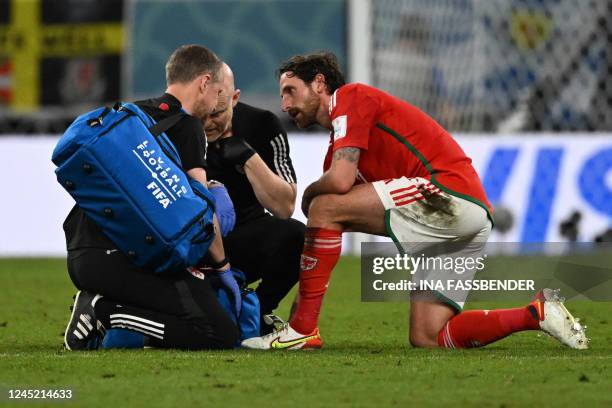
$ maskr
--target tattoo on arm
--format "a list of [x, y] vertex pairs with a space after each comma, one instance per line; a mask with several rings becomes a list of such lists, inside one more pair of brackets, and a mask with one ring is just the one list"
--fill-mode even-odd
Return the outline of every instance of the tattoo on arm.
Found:
[[360, 149], [353, 147], [344, 147], [346, 148], [341, 148], [335, 151], [333, 155], [333, 160], [346, 160], [352, 163], [358, 162], [360, 157]]

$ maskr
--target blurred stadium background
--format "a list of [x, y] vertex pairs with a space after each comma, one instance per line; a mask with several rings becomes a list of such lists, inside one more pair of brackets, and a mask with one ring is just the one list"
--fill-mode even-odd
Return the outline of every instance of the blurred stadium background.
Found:
[[[233, 67], [244, 101], [277, 112], [287, 125], [300, 191], [320, 175], [327, 138], [322, 128], [306, 133], [296, 131], [279, 110], [278, 89], [274, 71], [280, 61], [293, 54], [324, 49], [336, 52], [351, 81], [365, 82], [381, 88], [420, 107], [447, 127], [457, 138], [474, 161], [496, 210], [496, 230], [491, 240], [515, 242], [612, 241], [612, 1], [605, 0], [201, 0], [163, 1], [137, 0], [0, 0], [0, 154], [8, 171], [0, 204], [0, 256], [63, 256], [65, 252], [61, 224], [73, 201], [55, 181], [50, 155], [57, 138], [76, 115], [104, 103], [158, 95], [165, 88], [163, 65], [174, 48], [183, 43], [199, 43], [209, 46]], [[347, 239], [346, 251], [357, 251], [356, 242], [366, 237], [353, 235]]]

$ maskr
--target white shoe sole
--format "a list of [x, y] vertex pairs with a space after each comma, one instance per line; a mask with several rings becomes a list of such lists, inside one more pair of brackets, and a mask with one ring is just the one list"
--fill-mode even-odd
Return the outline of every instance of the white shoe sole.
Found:
[[559, 295], [559, 290], [545, 289], [543, 291], [545, 300], [544, 307], [544, 320], [540, 322], [540, 326], [543, 331], [555, 338], [562, 343], [574, 349], [588, 349], [589, 340], [586, 336], [585, 330], [587, 326], [582, 326], [577, 318], [574, 318], [564, 305], [563, 300]]

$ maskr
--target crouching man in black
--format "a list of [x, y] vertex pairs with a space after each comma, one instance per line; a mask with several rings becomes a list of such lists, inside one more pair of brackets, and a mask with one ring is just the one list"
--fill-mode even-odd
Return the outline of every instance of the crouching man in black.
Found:
[[[210, 281], [215, 278], [232, 293], [238, 307], [240, 300], [240, 292], [225, 254], [219, 233], [208, 252], [214, 271], [205, 276], [197, 271], [155, 274], [151, 271], [138, 267], [109, 240], [77, 204], [69, 214], [64, 224], [68, 253], [68, 272], [78, 290], [64, 339], [65, 347], [70, 350], [86, 350], [98, 347], [108, 329], [123, 329], [131, 333], [131, 347], [149, 346], [168, 348], [195, 349], [212, 349], [233, 348], [238, 340], [238, 329], [218, 301]], [[159, 98], [136, 102], [140, 107], [158, 121], [183, 111], [188, 113], [166, 132], [180, 156], [183, 168], [189, 176], [206, 185], [206, 144], [201, 123], [216, 106], [223, 81], [222, 63], [213, 52], [202, 46], [191, 45], [178, 48], [171, 56], [166, 66], [167, 92]]]
[[[207, 158], [209, 179], [219, 181], [225, 185], [234, 204], [236, 219], [236, 226], [224, 239], [224, 245], [233, 267], [241, 269], [245, 274], [249, 283], [262, 279], [256, 290], [260, 303], [262, 316], [272, 313], [298, 280], [305, 228], [303, 223], [290, 218], [293, 213], [297, 192], [296, 177], [289, 154], [289, 146], [286, 134], [278, 118], [272, 113], [238, 102], [240, 91], [235, 89], [233, 73], [227, 64], [223, 64], [223, 90], [216, 108], [203, 124], [208, 142], [208, 154]], [[262, 320], [262, 332], [267, 327]]]

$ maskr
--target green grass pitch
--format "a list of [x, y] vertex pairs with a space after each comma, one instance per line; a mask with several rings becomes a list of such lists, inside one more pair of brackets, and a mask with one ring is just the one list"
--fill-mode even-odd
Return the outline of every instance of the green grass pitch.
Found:
[[[64, 261], [55, 259], [0, 259], [0, 406], [8, 402], [8, 389], [73, 389], [73, 402], [45, 401], [45, 405], [124, 407], [128, 406], [269, 406], [284, 407], [349, 406], [354, 407], [457, 406], [502, 407], [531, 406], [612, 406], [612, 303], [573, 302], [567, 306], [589, 326], [588, 335], [593, 339], [589, 351], [570, 350], [535, 332], [523, 332], [481, 349], [456, 351], [412, 349], [407, 343], [407, 305], [402, 303], [361, 303], [359, 287], [359, 259], [343, 258], [334, 273], [323, 311], [321, 331], [326, 344], [321, 351], [267, 353], [242, 350], [218, 352], [190, 352], [157, 350], [129, 351], [67, 352], [62, 349], [60, 333], [64, 330], [74, 289], [67, 275]], [[285, 317], [290, 306], [287, 298], [278, 312]], [[475, 304], [471, 308], [510, 306]]]

